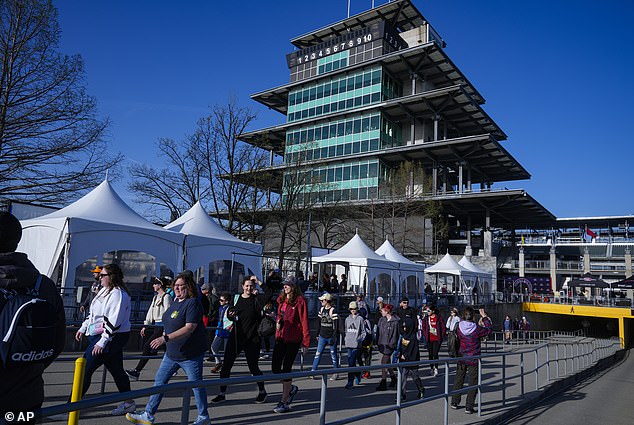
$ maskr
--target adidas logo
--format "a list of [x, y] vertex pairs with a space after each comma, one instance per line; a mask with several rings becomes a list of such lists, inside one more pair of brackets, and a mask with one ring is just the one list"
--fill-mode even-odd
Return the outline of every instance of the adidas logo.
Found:
[[38, 361], [50, 357], [54, 354], [54, 350], [52, 349], [47, 351], [42, 350], [41, 352], [37, 353], [36, 351], [32, 351], [27, 353], [22, 353], [16, 352], [11, 355], [11, 360], [15, 362], [25, 362]]

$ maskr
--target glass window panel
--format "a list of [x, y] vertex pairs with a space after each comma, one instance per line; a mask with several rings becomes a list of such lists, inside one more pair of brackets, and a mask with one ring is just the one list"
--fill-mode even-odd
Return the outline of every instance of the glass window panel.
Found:
[[351, 166], [351, 179], [353, 180], [357, 180], [359, 177], [359, 165], [357, 164], [355, 164]]
[[344, 147], [343, 145], [337, 145], [336, 148], [336, 156], [341, 156], [343, 155]]
[[370, 150], [372, 150], [373, 151], [378, 149], [379, 145], [379, 140], [377, 139], [371, 139], [370, 144]]
[[337, 125], [335, 124], [330, 124], [329, 135], [330, 138], [332, 138], [336, 137], [337, 133]]
[[342, 178], [345, 182], [346, 181], [350, 179], [350, 170], [351, 172], [350, 166], [344, 166], [343, 169], [343, 174]]
[[350, 155], [352, 152], [352, 143], [347, 143], [344, 147], [344, 154], [346, 155]]
[[373, 178], [378, 176], [378, 164], [376, 163], [371, 163], [370, 165], [369, 163], [369, 168], [368, 173], [370, 178]]
[[358, 198], [358, 189], [354, 188], [352, 189], [350, 189], [350, 200], [357, 200]]
[[368, 140], [362, 140], [361, 143], [361, 152], [367, 152], [369, 149], [369, 144]]
[[360, 199], [367, 199], [367, 188], [359, 188], [359, 192], [358, 197]]
[[330, 112], [330, 104], [325, 104], [323, 107], [323, 113], [325, 114]]
[[380, 127], [380, 116], [378, 115], [376, 115], [371, 117], [371, 122], [370, 126], [371, 130], [378, 130]]
[[320, 158], [323, 159], [324, 159], [328, 157], [328, 149], [327, 147], [323, 147], [322, 149], [321, 147]]
[[362, 98], [360, 97], [356, 97], [354, 100], [354, 106], [357, 107], [361, 106]]
[[326, 82], [324, 86], [324, 97], [330, 96], [331, 88], [331, 84], [330, 82]]
[[359, 89], [363, 87], [363, 76], [361, 75], [357, 75], [355, 78], [355, 86], [354, 84], [355, 89]]
[[361, 119], [355, 119], [353, 125], [353, 132], [356, 134], [360, 133], [361, 129]]
[[368, 198], [366, 199], [374, 199], [378, 198], [378, 188], [374, 186], [368, 188]]
[[327, 170], [326, 178], [327, 180], [325, 181], [329, 183], [334, 182], [334, 168], [333, 170], [332, 168]]
[[370, 72], [366, 72], [363, 76], [363, 87], [367, 87], [370, 86], [371, 82], [372, 76]]
[[358, 141], [353, 143], [353, 154], [356, 154], [361, 152], [361, 142]]
[[353, 122], [349, 120], [345, 123], [345, 134], [347, 135], [352, 134], [353, 128]]
[[316, 115], [322, 115], [323, 111], [323, 107], [321, 106], [317, 106], [319, 107], [316, 107], [315, 111]]
[[307, 130], [307, 137], [306, 139], [309, 143], [314, 141], [315, 139], [314, 129], [311, 129]]
[[362, 119], [362, 131], [365, 132], [369, 131], [369, 127], [370, 121], [368, 117], [366, 117]]
[[337, 136], [339, 136], [340, 137], [344, 135], [345, 129], [345, 125], [343, 122], [339, 122], [337, 125]]
[[316, 88], [314, 87], [313, 86], [310, 90], [309, 101], [315, 100], [316, 96]]
[[343, 172], [343, 168], [341, 167], [337, 167], [335, 170], [335, 181], [340, 182], [338, 181], [342, 181]]
[[367, 178], [368, 170], [368, 164], [361, 164], [359, 168], [359, 177], [362, 178]]
[[362, 99], [363, 104], [366, 105], [370, 103], [371, 103], [371, 95], [369, 94], [367, 94], [363, 96]]
[[336, 147], [334, 146], [330, 146], [328, 149], [328, 157], [331, 158], [335, 156]]
[[380, 83], [381, 79], [381, 70], [379, 69], [372, 71], [372, 85], [376, 85], [376, 84]]
[[348, 77], [347, 80], [346, 90], [350, 92], [351, 91], [354, 89], [354, 77], [352, 76], [350, 77]]
[[353, 107], [354, 103], [353, 99], [349, 99], [346, 101], [346, 105], [345, 108], [349, 108], [348, 109]]
[[339, 93], [344, 93], [346, 90], [346, 78], [342, 78], [339, 82]]

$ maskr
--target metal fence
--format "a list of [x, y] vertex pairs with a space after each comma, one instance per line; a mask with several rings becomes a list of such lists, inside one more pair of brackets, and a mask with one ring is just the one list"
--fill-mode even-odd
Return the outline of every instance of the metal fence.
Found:
[[[44, 417], [51, 415], [90, 408], [171, 391], [182, 391], [181, 425], [188, 424], [192, 389], [198, 387], [214, 388], [223, 385], [233, 385], [285, 379], [298, 379], [318, 375], [321, 379], [320, 404], [317, 421], [317, 411], [313, 423], [336, 425], [356, 422], [373, 416], [394, 412], [397, 425], [401, 423], [402, 410], [437, 400], [444, 400], [442, 415], [444, 425], [448, 424], [448, 414], [451, 397], [455, 394], [463, 394], [472, 389], [478, 389], [476, 401], [478, 417], [481, 415], [482, 399], [490, 395], [492, 400], [487, 400], [489, 406], [497, 403], [506, 408], [509, 399], [507, 393], [508, 381], [519, 379], [521, 396], [525, 396], [527, 385], [538, 391], [554, 381], [569, 376], [592, 366], [599, 360], [612, 355], [622, 348], [619, 338], [597, 339], [580, 337], [581, 332], [530, 331], [526, 340], [518, 340], [512, 345], [502, 343], [504, 333], [494, 332], [482, 347], [486, 353], [476, 357], [450, 358], [384, 365], [364, 366], [298, 372], [274, 375], [248, 376], [220, 379], [180, 382], [123, 393], [119, 393], [48, 407], [40, 410], [38, 414]], [[415, 366], [424, 367], [433, 363], [439, 365], [444, 371], [444, 392], [405, 403], [401, 398], [401, 392], [397, 391], [396, 404], [379, 406], [373, 410], [327, 423], [328, 374], [354, 372], [377, 371], [389, 366], [397, 370], [398, 381], [397, 388], [401, 388], [404, 368]], [[456, 362], [467, 359], [478, 359], [478, 383], [454, 391], [450, 383], [449, 376], [454, 374]], [[493, 378], [483, 380], [483, 370], [494, 371]], [[501, 393], [499, 398], [495, 397], [494, 392]], [[526, 346], [519, 348], [520, 341]]]

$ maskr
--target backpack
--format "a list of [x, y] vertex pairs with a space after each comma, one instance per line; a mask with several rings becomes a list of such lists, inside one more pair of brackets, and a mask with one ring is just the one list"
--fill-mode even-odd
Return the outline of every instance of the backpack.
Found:
[[366, 347], [372, 345], [373, 339], [371, 324], [369, 320], [368, 319], [364, 319], [364, 326], [366, 333], [366, 335], [362, 343], [362, 346]]
[[33, 289], [27, 290], [23, 293], [13, 290], [0, 289], [0, 362], [7, 368], [14, 366], [27, 366], [35, 364], [48, 362], [57, 355], [55, 351], [56, 341], [56, 332], [55, 323], [57, 316], [54, 305], [47, 300], [38, 297], [43, 275], [39, 274]]

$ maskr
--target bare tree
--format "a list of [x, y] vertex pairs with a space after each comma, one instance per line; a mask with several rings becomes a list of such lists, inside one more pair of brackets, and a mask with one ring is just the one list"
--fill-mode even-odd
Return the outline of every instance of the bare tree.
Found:
[[94, 185], [104, 178], [106, 170], [119, 162], [120, 156], [108, 153], [103, 137], [109, 121], [96, 119], [95, 99], [87, 95], [84, 85], [84, 69], [80, 55], [67, 56], [57, 53], [60, 31], [57, 20], [57, 11], [50, 0], [3, 0], [0, 5], [0, 196], [52, 205], [67, 202], [69, 198]]
[[259, 190], [255, 180], [258, 176], [251, 176], [248, 172], [262, 166], [265, 161], [264, 151], [242, 142], [238, 138], [246, 129], [256, 116], [250, 109], [239, 106], [233, 97], [226, 105], [217, 105], [213, 107], [210, 115], [200, 119], [195, 137], [195, 148], [202, 162], [206, 168], [211, 202], [215, 214], [224, 218], [224, 225], [227, 230], [233, 233], [241, 229], [240, 217], [242, 212], [260, 208], [263, 200], [263, 193]]
[[145, 164], [134, 164], [129, 169], [130, 175], [133, 179], [129, 185], [129, 190], [137, 194], [136, 202], [147, 207], [146, 214], [156, 220], [161, 221], [165, 219], [163, 212], [167, 209], [169, 213], [169, 221], [173, 221], [189, 209], [198, 201], [204, 202], [210, 193], [206, 185], [207, 181], [207, 170], [202, 162], [195, 148], [195, 139], [190, 137], [181, 143], [168, 138], [159, 139], [157, 146], [161, 156], [167, 163], [167, 167], [154, 168]]

